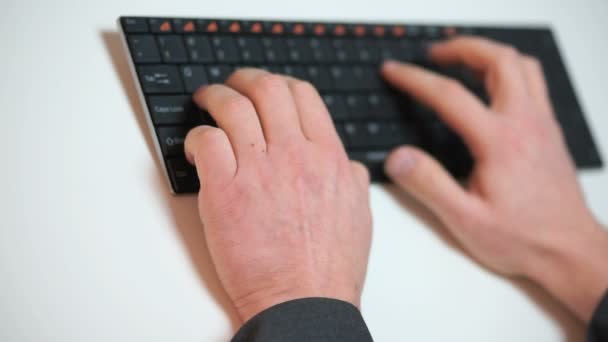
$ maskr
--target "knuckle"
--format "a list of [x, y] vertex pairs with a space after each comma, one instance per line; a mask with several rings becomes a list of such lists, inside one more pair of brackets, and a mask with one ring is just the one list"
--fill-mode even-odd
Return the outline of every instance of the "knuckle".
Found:
[[255, 72], [255, 69], [250, 67], [242, 67], [237, 69], [231, 73], [226, 82], [227, 83], [229, 84], [241, 79], [247, 79], [249, 73]]
[[439, 82], [439, 93], [444, 94], [447, 96], [456, 96], [462, 93], [464, 89], [461, 83], [458, 81], [454, 79], [446, 79]]
[[281, 76], [273, 74], [263, 74], [256, 79], [254, 83], [257, 88], [265, 92], [272, 92], [276, 90], [286, 86], [286, 81]]
[[218, 128], [212, 127], [205, 127], [205, 129], [200, 132], [200, 140], [203, 141], [215, 141], [222, 138], [224, 134], [223, 131]]
[[519, 53], [516, 48], [515, 48], [511, 46], [505, 46], [501, 48], [501, 49], [496, 60], [496, 63], [500, 66], [510, 66], [516, 63], [519, 57], [520, 57]]
[[195, 100], [202, 101], [206, 99], [207, 99], [214, 94], [216, 94], [221, 91], [222, 87], [221, 85], [215, 84], [211, 84], [206, 87], [199, 87], [193, 95], [195, 99]]
[[538, 71], [542, 71], [542, 65], [540, 61], [535, 57], [531, 56], [525, 56], [524, 58], [524, 62], [527, 66], [533, 70]]
[[466, 229], [481, 230], [486, 230], [491, 229], [494, 225], [494, 219], [492, 215], [485, 211], [478, 208], [474, 209], [466, 210], [457, 210], [454, 219], [456, 220], [456, 224]]
[[243, 69], [237, 69], [230, 74], [226, 80], [226, 83], [229, 84], [236, 80], [243, 77], [243, 75], [246, 71]]
[[223, 102], [223, 107], [227, 112], [236, 113], [243, 112], [251, 110], [252, 106], [251, 102], [245, 97], [241, 96], [232, 96], [227, 99]]
[[351, 161], [352, 168], [359, 179], [363, 180], [365, 184], [369, 183], [370, 181], [370, 175], [369, 171], [367, 167], [361, 163], [357, 161]]
[[309, 95], [317, 94], [317, 90], [316, 89], [310, 82], [300, 80], [296, 80], [292, 82], [292, 86], [291, 86], [294, 92], [298, 94]]

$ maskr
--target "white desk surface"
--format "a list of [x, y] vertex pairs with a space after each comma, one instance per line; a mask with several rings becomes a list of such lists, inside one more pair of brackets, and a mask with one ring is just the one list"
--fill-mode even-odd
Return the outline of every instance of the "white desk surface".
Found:
[[[53, 1], [3, 0], [0, 15], [0, 102], [1, 113], [0, 140], [0, 341], [227, 341], [235, 331], [234, 314], [218, 282], [208, 256], [193, 196], [175, 197], [170, 194], [151, 150], [150, 137], [143, 125], [142, 114], [116, 31], [116, 17], [124, 14], [239, 17], [495, 23], [541, 22], [553, 25], [582, 104], [604, 157], [608, 161], [608, 100], [606, 84], [608, 77], [608, 2], [572, 0], [545, 1], [515, 0], [409, 1], [399, 0], [347, 1], [308, 0], [304, 1], [259, 0], [206, 1]], [[372, 185], [372, 202], [375, 225], [369, 271], [363, 299], [363, 313], [376, 341], [583, 341], [584, 328], [563, 309], [531, 284], [509, 282], [482, 269], [450, 245], [443, 230], [411, 201], [394, 196], [391, 189]], [[581, 172], [580, 177], [593, 212], [604, 222], [608, 222], [608, 174], [607, 170]]]

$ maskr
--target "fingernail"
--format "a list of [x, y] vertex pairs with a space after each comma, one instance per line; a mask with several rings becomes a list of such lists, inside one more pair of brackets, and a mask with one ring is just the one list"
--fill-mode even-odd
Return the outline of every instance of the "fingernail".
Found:
[[390, 156], [386, 166], [386, 170], [389, 175], [393, 177], [397, 177], [405, 175], [409, 173], [414, 168], [415, 164], [415, 159], [412, 153], [406, 149], [399, 149]]

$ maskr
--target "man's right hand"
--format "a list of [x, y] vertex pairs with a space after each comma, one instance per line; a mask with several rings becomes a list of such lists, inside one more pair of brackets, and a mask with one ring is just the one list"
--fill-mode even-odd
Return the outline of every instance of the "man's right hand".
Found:
[[431, 60], [441, 65], [462, 64], [482, 75], [491, 100], [489, 108], [456, 81], [412, 65], [387, 62], [383, 67], [383, 74], [390, 83], [436, 111], [444, 122], [461, 135], [475, 159], [475, 168], [465, 189], [444, 170], [438, 162], [421, 150], [411, 147], [401, 147], [392, 153], [385, 166], [387, 173], [395, 182], [434, 212], [468, 252], [486, 266], [502, 274], [527, 277], [538, 282], [565, 304], [584, 321], [589, 321], [595, 307], [608, 286], [608, 235], [594, 218], [587, 206], [576, 177], [576, 171], [553, 113], [540, 63], [534, 59], [520, 54], [513, 48], [483, 39], [463, 37], [434, 45], [430, 51]]

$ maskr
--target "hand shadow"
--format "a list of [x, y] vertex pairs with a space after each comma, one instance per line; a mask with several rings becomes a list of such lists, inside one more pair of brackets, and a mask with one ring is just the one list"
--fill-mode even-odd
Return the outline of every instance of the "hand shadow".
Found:
[[[547, 315], [559, 325], [567, 342], [585, 342], [585, 329], [583, 324], [560, 303], [552, 297], [540, 287], [530, 281], [521, 278], [507, 277], [502, 277], [506, 280], [519, 289], [539, 307]], [[482, 265], [466, 251], [434, 214], [420, 203], [394, 185], [385, 185], [384, 188], [403, 208], [417, 216], [434, 233], [449, 247], [454, 249], [464, 254], [479, 266], [490, 272], [493, 272]]]
[[241, 324], [235, 309], [220, 283], [210, 257], [206, 243], [202, 225], [198, 214], [197, 199], [195, 195], [184, 195], [176, 196], [171, 194], [161, 171], [164, 167], [158, 158], [154, 148], [154, 143], [148, 129], [148, 125], [137, 92], [136, 87], [129, 68], [128, 61], [121, 40], [120, 34], [112, 31], [101, 31], [100, 34], [114, 67], [116, 73], [128, 98], [130, 105], [149, 150], [155, 161], [154, 182], [159, 194], [163, 195], [169, 206], [175, 226], [188, 253], [193, 267], [198, 274], [202, 284], [222, 308], [230, 319], [233, 331], [239, 328]]

